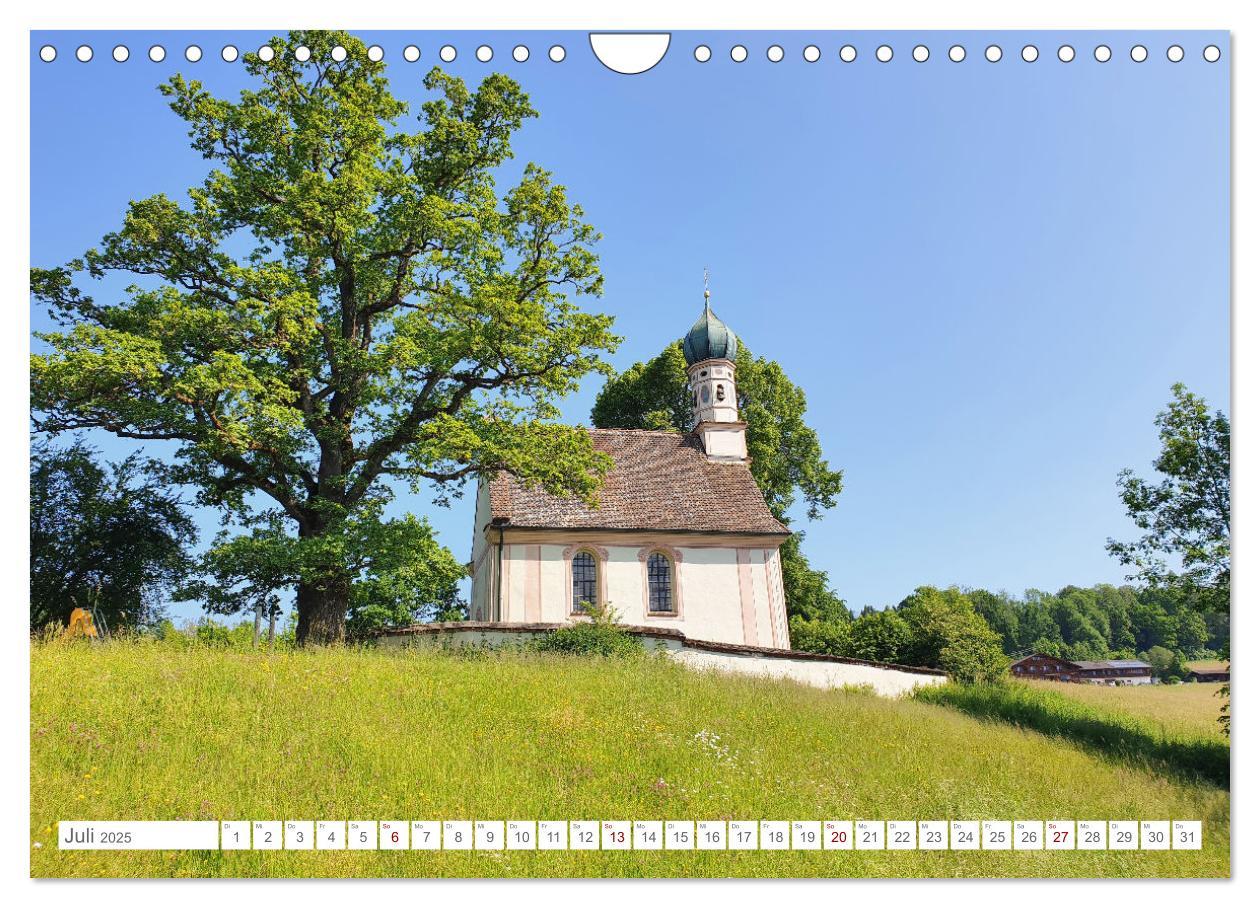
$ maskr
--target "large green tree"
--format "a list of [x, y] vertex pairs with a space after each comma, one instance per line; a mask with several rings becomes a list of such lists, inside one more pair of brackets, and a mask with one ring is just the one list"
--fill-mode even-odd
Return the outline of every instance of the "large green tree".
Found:
[[[804, 391], [792, 382], [778, 363], [754, 356], [741, 342], [736, 356], [737, 400], [741, 419], [747, 423], [746, 437], [752, 473], [774, 516], [787, 524], [792, 506], [799, 500], [804, 503], [807, 516], [812, 520], [834, 505], [842, 489], [842, 471], [832, 469], [822, 455], [818, 434], [805, 422], [806, 402]], [[691, 429], [693, 407], [687, 388], [686, 364], [680, 340], [667, 346], [660, 354], [609, 379], [596, 398], [590, 418], [598, 428], [667, 429], [683, 432]], [[800, 533], [796, 533], [781, 548], [785, 596], [793, 626], [793, 639], [816, 641], [834, 636], [816, 625], [850, 620], [849, 610], [831, 588], [826, 573], [811, 568], [800, 548]]]
[[40, 439], [32, 448], [30, 466], [30, 625], [33, 631], [55, 622], [64, 624], [75, 607], [93, 609], [109, 628], [132, 627], [151, 623], [161, 615], [161, 596], [187, 575], [193, 564], [186, 551], [197, 539], [196, 527], [187, 514], [178, 493], [170, 488], [164, 465], [135, 454], [115, 464], [100, 464], [95, 451], [80, 440], [61, 448]]
[[1203, 398], [1196, 396], [1179, 383], [1172, 386], [1173, 400], [1156, 418], [1161, 450], [1153, 465], [1160, 478], [1154, 482], [1138, 476], [1131, 470], [1124, 470], [1118, 479], [1121, 501], [1143, 535], [1133, 542], [1108, 541], [1108, 550], [1135, 571], [1133, 576], [1150, 588], [1177, 591], [1191, 607], [1204, 612], [1229, 613], [1230, 598], [1230, 422], [1221, 411], [1211, 411]]
[[910, 665], [940, 668], [948, 671], [953, 678], [966, 682], [997, 681], [1006, 675], [1010, 663], [1001, 649], [1001, 637], [992, 630], [967, 596], [956, 588], [940, 589], [923, 585], [897, 606], [896, 613], [909, 627], [909, 637], [901, 651], [899, 661]]
[[[458, 583], [465, 573], [464, 567], [436, 538], [428, 522], [412, 515], [386, 520], [373, 508], [345, 520], [339, 533], [320, 537], [321, 547], [335, 551], [318, 553], [317, 557], [348, 567], [352, 582], [348, 626], [357, 636], [384, 627], [407, 625], [419, 621], [448, 618], [463, 611], [458, 595]], [[285, 533], [282, 519], [276, 516], [269, 524], [240, 535], [221, 534], [198, 562], [198, 579], [179, 590], [180, 598], [200, 600], [209, 611], [225, 614], [251, 610], [262, 616], [278, 613], [280, 590], [295, 587], [310, 569], [305, 563], [313, 557], [313, 544]]]
[[[475, 90], [435, 68], [423, 80], [429, 94], [415, 127], [403, 124], [408, 105], [391, 93], [382, 63], [371, 61], [362, 42], [346, 33], [307, 31], [269, 40], [275, 59], [243, 58], [255, 86], [229, 101], [176, 74], [160, 89], [187, 125], [192, 147], [213, 164], [208, 176], [182, 204], [161, 194], [131, 203], [120, 228], [65, 267], [32, 270], [33, 291], [63, 327], [40, 337], [49, 350], [32, 357], [32, 407], [43, 429], [102, 428], [125, 438], [177, 442], [177, 479], [199, 488], [201, 503], [223, 507], [245, 524], [281, 516], [300, 544], [303, 573], [296, 582], [299, 639], [318, 642], [341, 640], [353, 597], [354, 567], [342, 557], [351, 547], [330, 542], [385, 500], [396, 483], [436, 484], [440, 501], [477, 473], [504, 470], [559, 494], [593, 496], [608, 465], [583, 431], [557, 424], [555, 401], [591, 372], [608, 370], [601, 357], [617, 345], [608, 316], [583, 312], [570, 297], [601, 291], [593, 228], [544, 169], [529, 163], [506, 192], [495, 185], [512, 155], [512, 136], [536, 111], [514, 80], [489, 74]], [[126, 292], [99, 302], [80, 288], [81, 280], [115, 273], [136, 279]]]

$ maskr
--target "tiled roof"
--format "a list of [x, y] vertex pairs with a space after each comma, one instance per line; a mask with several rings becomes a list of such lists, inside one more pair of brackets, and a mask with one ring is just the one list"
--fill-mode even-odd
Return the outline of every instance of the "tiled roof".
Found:
[[675, 432], [619, 429], [589, 429], [595, 448], [611, 456], [614, 463], [599, 492], [599, 508], [590, 508], [579, 500], [556, 497], [539, 488], [527, 488], [510, 475], [501, 474], [490, 481], [491, 518], [507, 518], [510, 526], [542, 528], [671, 530], [777, 534], [789, 533], [771, 514], [746, 464], [709, 461], [696, 437]]

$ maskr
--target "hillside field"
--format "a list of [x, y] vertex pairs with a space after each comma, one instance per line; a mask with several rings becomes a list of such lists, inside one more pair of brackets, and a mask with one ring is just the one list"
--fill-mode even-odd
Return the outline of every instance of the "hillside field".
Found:
[[1217, 693], [1222, 688], [1222, 683], [1196, 683], [1118, 686], [1060, 683], [1049, 681], [1027, 681], [1033, 687], [1054, 691], [1100, 709], [1125, 712], [1155, 722], [1169, 733], [1221, 735], [1217, 719], [1225, 702]]
[[[336, 649], [270, 653], [142, 643], [34, 645], [31, 652], [31, 862], [35, 877], [622, 876], [1053, 877], [1228, 876], [1229, 791], [1101, 757], [1064, 740], [964, 715], [946, 706], [745, 678], [696, 674], [666, 661]], [[55, 822], [65, 819], [1202, 819], [1205, 843], [1203, 851], [879, 852], [62, 852], [55, 847]]]

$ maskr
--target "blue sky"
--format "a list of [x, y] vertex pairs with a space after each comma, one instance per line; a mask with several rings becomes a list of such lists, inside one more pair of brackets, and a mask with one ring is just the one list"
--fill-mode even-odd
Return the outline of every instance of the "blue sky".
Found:
[[[515, 139], [516, 169], [533, 160], [554, 172], [598, 229], [606, 295], [587, 304], [614, 315], [625, 342], [612, 361], [619, 369], [651, 356], [690, 327], [701, 306], [702, 268], [711, 268], [714, 309], [755, 353], [778, 360], [809, 397], [809, 419], [847, 486], [836, 508], [806, 529], [806, 552], [853, 608], [893, 604], [922, 583], [1022, 590], [1123, 581], [1123, 569], [1103, 550], [1106, 539], [1134, 534], [1116, 495], [1115, 476], [1126, 465], [1146, 471], [1157, 450], [1152, 420], [1177, 380], [1228, 412], [1230, 367], [1229, 46], [1225, 32], [678, 32], [663, 62], [638, 77], [615, 75], [592, 57], [584, 32], [358, 33], [385, 49], [393, 91], [418, 107], [422, 78], [449, 42], [460, 54], [446, 69], [473, 81], [496, 69], [519, 79], [540, 114]], [[180, 199], [207, 171], [155, 86], [177, 70], [230, 97], [247, 84], [242, 67], [218, 58], [224, 43], [253, 49], [268, 36], [261, 32], [35, 32], [31, 39], [31, 243], [33, 264], [52, 267], [77, 255], [118, 224], [128, 200], [164, 192]], [[422, 494], [397, 504], [428, 516], [457, 557], [467, 558], [472, 532], [471, 495], [442, 510]], [[592, 379], [563, 405], [566, 420], [585, 424], [600, 380]], [[121, 442], [93, 437], [111, 458], [131, 449]], [[201, 63], [187, 63], [181, 49], [194, 42], [206, 51]], [[169, 48], [165, 63], [152, 63], [145, 50], [155, 42]], [[1041, 51], [1035, 64], [1020, 60], [1019, 48], [1033, 42]], [[701, 65], [691, 55], [698, 43], [713, 47], [713, 59]], [[843, 64], [836, 53], [843, 43], [858, 48], [858, 60]], [[1212, 43], [1224, 51], [1219, 63], [1205, 63], [1201, 49]], [[1185, 47], [1185, 60], [1174, 65], [1164, 55], [1170, 43]], [[768, 62], [764, 48], [777, 43], [787, 52], [782, 63]], [[93, 62], [76, 62], [74, 47], [92, 44]], [[109, 58], [116, 43], [132, 49], [126, 64]], [[43, 43], [58, 47], [55, 63], [38, 61]], [[729, 60], [734, 43], [750, 48], [746, 63]], [[1000, 63], [983, 59], [988, 43], [1004, 47]], [[531, 47], [527, 63], [511, 60], [515, 43]], [[1133, 43], [1150, 49], [1146, 63], [1130, 61]], [[496, 50], [488, 65], [473, 55], [483, 42]], [[1065, 42], [1078, 51], [1070, 64], [1054, 56]], [[407, 43], [422, 48], [419, 63], [402, 60]], [[953, 43], [968, 48], [961, 64], [946, 58]], [[569, 51], [561, 64], [546, 58], [553, 43]], [[824, 52], [816, 64], [801, 59], [808, 43]], [[919, 42], [932, 50], [925, 64], [910, 59]], [[1099, 43], [1113, 48], [1110, 63], [1093, 60]], [[873, 51], [886, 42], [894, 60], [879, 64]], [[49, 327], [44, 312], [32, 309], [32, 328]], [[218, 519], [204, 514], [207, 538]]]

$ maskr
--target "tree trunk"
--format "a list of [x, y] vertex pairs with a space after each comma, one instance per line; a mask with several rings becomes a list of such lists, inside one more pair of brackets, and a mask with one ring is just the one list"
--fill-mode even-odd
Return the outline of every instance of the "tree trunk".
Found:
[[340, 643], [344, 641], [346, 616], [350, 602], [350, 577], [333, 577], [316, 584], [299, 584], [297, 591], [298, 620], [296, 632], [298, 645], [319, 645]]
[[267, 644], [269, 648], [274, 648], [277, 613], [277, 608], [273, 605], [269, 609], [268, 621]]

